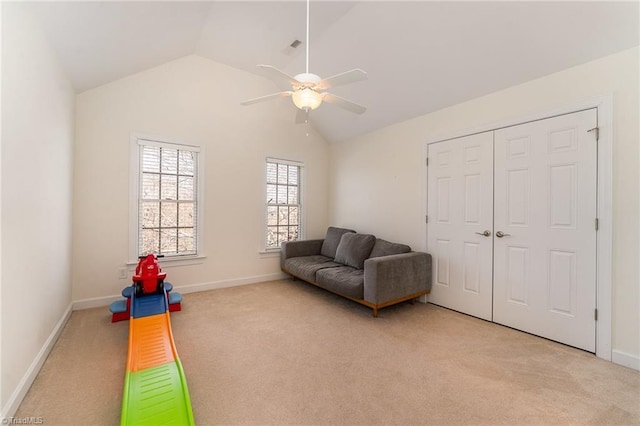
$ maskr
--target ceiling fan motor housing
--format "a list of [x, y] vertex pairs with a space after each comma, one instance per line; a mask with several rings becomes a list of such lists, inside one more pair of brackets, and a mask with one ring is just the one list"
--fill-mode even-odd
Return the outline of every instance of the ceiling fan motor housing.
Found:
[[317, 83], [321, 81], [321, 78], [317, 75], [310, 73], [303, 73], [299, 74], [294, 77], [298, 82], [303, 83], [313, 83], [313, 84]]

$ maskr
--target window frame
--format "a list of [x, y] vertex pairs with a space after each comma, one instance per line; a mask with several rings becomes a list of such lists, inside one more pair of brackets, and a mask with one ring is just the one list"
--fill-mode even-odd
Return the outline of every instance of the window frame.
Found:
[[267, 156], [263, 164], [263, 176], [264, 180], [263, 189], [263, 220], [264, 224], [263, 229], [263, 247], [262, 254], [276, 254], [280, 252], [281, 247], [268, 247], [268, 208], [270, 205], [267, 201], [268, 182], [267, 169], [267, 163], [284, 164], [290, 166], [297, 166], [298, 168], [298, 231], [298, 241], [305, 239], [306, 230], [305, 221], [305, 204], [304, 200], [305, 192], [304, 188], [305, 182], [305, 164], [301, 161], [291, 160], [275, 157]]
[[130, 186], [129, 219], [129, 260], [128, 265], [133, 265], [138, 263], [139, 237], [140, 225], [139, 221], [140, 205], [140, 184], [142, 177], [140, 166], [141, 155], [141, 147], [145, 145], [161, 147], [170, 149], [187, 150], [197, 152], [196, 173], [196, 188], [195, 201], [196, 205], [195, 232], [196, 241], [195, 254], [187, 254], [165, 255], [162, 262], [164, 266], [202, 263], [206, 257], [204, 253], [204, 155], [204, 147], [196, 144], [190, 144], [166, 138], [135, 133], [130, 135], [130, 171], [129, 182]]

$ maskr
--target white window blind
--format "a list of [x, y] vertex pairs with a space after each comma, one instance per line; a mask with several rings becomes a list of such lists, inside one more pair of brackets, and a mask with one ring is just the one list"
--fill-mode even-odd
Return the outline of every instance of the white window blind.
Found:
[[302, 206], [301, 202], [302, 174], [302, 163], [286, 160], [267, 158], [266, 163], [266, 250], [279, 249], [282, 242], [302, 239]]
[[198, 161], [199, 149], [195, 147], [138, 139], [139, 151], [138, 228], [138, 256], [153, 253], [167, 256], [198, 255]]

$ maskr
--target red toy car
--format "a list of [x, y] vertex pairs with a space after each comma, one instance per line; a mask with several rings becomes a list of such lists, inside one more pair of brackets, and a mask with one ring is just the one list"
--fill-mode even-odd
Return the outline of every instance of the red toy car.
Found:
[[136, 268], [135, 274], [132, 278], [135, 284], [135, 295], [138, 297], [148, 294], [160, 293], [161, 295], [164, 291], [164, 280], [166, 277], [166, 273], [162, 273], [156, 257], [153, 253], [148, 255], [139, 257], [139, 262]]

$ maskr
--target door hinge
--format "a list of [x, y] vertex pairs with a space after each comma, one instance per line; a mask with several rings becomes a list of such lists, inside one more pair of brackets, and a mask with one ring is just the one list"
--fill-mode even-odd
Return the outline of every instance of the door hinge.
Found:
[[428, 215], [426, 215], [425, 218], [425, 223], [428, 223]]
[[595, 309], [594, 310], [594, 320], [597, 321], [598, 319], [598, 312], [597, 308]]
[[599, 228], [599, 219], [597, 218], [595, 218], [595, 230], [597, 231]]
[[425, 159], [425, 164], [428, 168], [429, 163], [429, 159], [427, 156]]
[[596, 141], [599, 141], [599, 127], [595, 127], [591, 129], [586, 132], [595, 132], [595, 137]]

